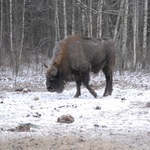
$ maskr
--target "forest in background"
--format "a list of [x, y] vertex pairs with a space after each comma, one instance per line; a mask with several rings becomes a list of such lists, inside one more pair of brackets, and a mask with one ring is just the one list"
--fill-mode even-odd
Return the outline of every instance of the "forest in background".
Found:
[[3, 69], [7, 67], [11, 68], [16, 75], [26, 66], [31, 69], [33, 65], [36, 65], [38, 69], [42, 68], [44, 62], [49, 61], [52, 56], [54, 47], [56, 42], [68, 36], [68, 35], [77, 34], [86, 37], [96, 37], [94, 38], [108, 37], [112, 38], [116, 43], [116, 70], [122, 71], [125, 70], [130, 70], [135, 71], [141, 69], [148, 71], [150, 71], [150, 3], [146, 0], [76, 0], [0, 0], [0, 68]]

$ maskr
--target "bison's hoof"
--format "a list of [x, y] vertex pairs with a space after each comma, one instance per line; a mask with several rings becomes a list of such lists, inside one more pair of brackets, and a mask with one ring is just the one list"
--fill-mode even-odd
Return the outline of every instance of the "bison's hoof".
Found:
[[96, 93], [93, 95], [96, 99], [97, 98], [97, 94]]
[[104, 97], [111, 95], [111, 93], [104, 93], [103, 96]]
[[81, 94], [75, 94], [74, 98], [78, 98]]
[[90, 92], [96, 99], [97, 97], [97, 93], [95, 91], [91, 90]]

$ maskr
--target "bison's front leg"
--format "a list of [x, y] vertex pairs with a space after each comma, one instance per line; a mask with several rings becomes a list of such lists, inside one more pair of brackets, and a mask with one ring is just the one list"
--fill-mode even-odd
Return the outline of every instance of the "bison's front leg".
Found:
[[76, 74], [75, 76], [76, 86], [77, 90], [75, 95], [74, 98], [78, 98], [81, 94], [81, 79], [79, 75], [80, 74]]
[[74, 98], [78, 98], [81, 94], [81, 81], [76, 81], [76, 86], [77, 90], [75, 95]]

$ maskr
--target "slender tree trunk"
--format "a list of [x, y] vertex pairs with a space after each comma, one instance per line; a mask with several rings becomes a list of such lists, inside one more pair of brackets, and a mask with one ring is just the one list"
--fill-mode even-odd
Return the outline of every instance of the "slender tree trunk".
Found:
[[115, 42], [117, 38], [118, 28], [120, 19], [122, 14], [123, 8], [124, 0], [121, 1], [121, 2], [119, 14], [118, 14], [116, 23], [114, 33], [114, 38], [113, 38]]
[[24, 40], [24, 31], [25, 17], [25, 6], [26, 0], [23, 1], [23, 5], [22, 18], [22, 29], [21, 42], [20, 52], [19, 57], [19, 63], [22, 57], [23, 44]]
[[[52, 52], [51, 47], [54, 47], [52, 46], [54, 43], [52, 41], [50, 42], [48, 42], [47, 51], [47, 57], [51, 58], [52, 56]], [[51, 34], [53, 39], [54, 38], [56, 37], [52, 36], [55, 34], [52, 34], [56, 32], [51, 31], [51, 28], [49, 24], [47, 27], [47, 33], [49, 38]], [[49, 8], [46, 12], [47, 17], [50, 22], [51, 16], [50, 17], [50, 12]], [[46, 2], [47, 6], [51, 5], [50, 4], [50, 1], [48, 0]], [[43, 58], [43, 62], [45, 60], [45, 58]], [[46, 57], [46, 56], [45, 55], [45, 57]], [[44, 64], [45, 63], [43, 63], [43, 64]]]
[[103, 4], [103, 0], [99, 0], [98, 5], [98, 10], [97, 23], [97, 38], [101, 38], [102, 34], [102, 12]]
[[82, 33], [85, 37], [86, 35], [86, 16], [85, 11], [82, 7], [82, 19], [81, 17], [82, 25]]
[[73, 2], [72, 7], [72, 35], [76, 34], [75, 33], [75, 9], [74, 2], [75, 4], [74, 0], [73, 0], [72, 4]]
[[92, 0], [89, 0], [89, 16], [88, 29], [88, 37], [92, 37], [92, 9], [91, 11], [92, 7]]
[[58, 0], [55, 0], [55, 44], [59, 39], [60, 41], [60, 35], [59, 24], [58, 11]]
[[0, 5], [1, 11], [1, 18], [0, 31], [0, 67], [2, 64], [2, 57], [3, 43], [3, 0], [1, 0], [1, 7]]
[[13, 15], [12, 12], [12, 0], [10, 0], [10, 50], [11, 54], [10, 52], [10, 57], [11, 61], [10, 64], [12, 67], [16, 67], [14, 65], [14, 56], [13, 43], [13, 29], [12, 16]]
[[123, 60], [122, 65], [122, 69], [126, 69], [127, 67], [127, 29], [128, 25], [127, 27], [128, 23], [128, 0], [125, 0], [124, 13], [123, 26], [123, 30], [122, 37], [123, 35], [122, 42], [122, 58]]
[[64, 37], [67, 37], [67, 20], [66, 7], [66, 0], [63, 0], [63, 7], [64, 21]]
[[[77, 34], [83, 35], [82, 34], [82, 11], [81, 0], [75, 0], [75, 3], [79, 4], [77, 6], [78, 9], [75, 11], [78, 11], [74, 13], [77, 13], [79, 15], [75, 15], [77, 21], [76, 28]], [[76, 23], [76, 22], [75, 21], [75, 23]]]
[[[80, 7], [81, 21], [81, 33], [84, 37], [86, 34], [86, 17], [85, 19], [86, 16], [84, 8]], [[83, 4], [85, 3], [81, 2], [81, 0], [78, 0], [80, 4], [83, 3]]]
[[134, 71], [136, 67], [136, 59], [137, 55], [136, 57], [137, 51], [137, 44], [138, 30], [138, 2], [140, 1], [136, 0], [133, 0], [133, 58], [132, 67]]
[[142, 50], [143, 48], [142, 57], [142, 68], [145, 69], [146, 65], [146, 59], [147, 45], [147, 26], [148, 12], [148, 0], [144, 0], [144, 17], [143, 32], [143, 39]]

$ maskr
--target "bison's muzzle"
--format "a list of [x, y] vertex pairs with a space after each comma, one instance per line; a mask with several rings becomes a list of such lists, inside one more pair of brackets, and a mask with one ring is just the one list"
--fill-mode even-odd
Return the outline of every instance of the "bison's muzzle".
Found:
[[47, 87], [47, 90], [50, 92], [55, 92], [55, 89], [52, 87]]

